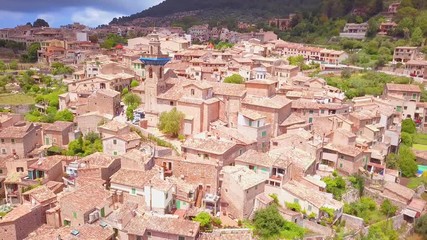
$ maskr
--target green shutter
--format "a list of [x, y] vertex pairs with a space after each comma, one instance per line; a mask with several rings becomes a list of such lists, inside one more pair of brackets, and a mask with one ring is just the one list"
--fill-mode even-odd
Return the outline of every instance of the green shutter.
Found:
[[101, 217], [105, 217], [105, 209], [103, 208], [102, 207], [100, 211]]
[[75, 212], [73, 212], [73, 216], [76, 220], [77, 218], [77, 213]]

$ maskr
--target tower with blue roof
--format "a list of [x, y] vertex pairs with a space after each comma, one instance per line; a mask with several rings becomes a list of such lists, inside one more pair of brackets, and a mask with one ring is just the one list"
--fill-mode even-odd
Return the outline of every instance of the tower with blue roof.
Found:
[[166, 84], [164, 76], [164, 67], [170, 60], [167, 55], [162, 54], [161, 49], [159, 37], [155, 29], [152, 33], [147, 36], [150, 40], [148, 54], [147, 54], [139, 59], [145, 66], [145, 79], [144, 83], [145, 93], [144, 101], [145, 105], [144, 108], [145, 112], [152, 112], [156, 109], [157, 97], [160, 93], [166, 92]]

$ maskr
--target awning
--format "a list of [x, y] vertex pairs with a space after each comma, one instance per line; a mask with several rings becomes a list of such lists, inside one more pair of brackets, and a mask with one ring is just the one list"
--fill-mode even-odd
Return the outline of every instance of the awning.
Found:
[[404, 211], [403, 209], [403, 214], [412, 218], [415, 218], [417, 214], [417, 212], [409, 209], [405, 209]]

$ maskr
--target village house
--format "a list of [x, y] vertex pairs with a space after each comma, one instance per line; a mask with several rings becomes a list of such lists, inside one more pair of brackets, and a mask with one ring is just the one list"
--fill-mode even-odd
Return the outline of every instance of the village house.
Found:
[[210, 136], [209, 133], [202, 133], [191, 138], [186, 140], [181, 146], [182, 151], [184, 157], [189, 158], [195, 158], [202, 159], [224, 166], [232, 164], [235, 157], [242, 153], [244, 149], [241, 151], [242, 147], [238, 145], [233, 141], [225, 139], [218, 139], [214, 136]]
[[222, 170], [223, 177], [222, 179], [221, 196], [222, 200], [228, 203], [225, 211], [229, 214], [238, 219], [249, 219], [254, 212], [254, 207], [255, 197], [265, 191], [264, 190], [265, 182], [268, 177], [265, 175], [258, 174], [246, 167], [230, 166], [225, 166]]
[[65, 168], [65, 172], [68, 176], [69, 183], [75, 186], [75, 179], [87, 175], [91, 177], [96, 178], [108, 184], [110, 177], [120, 169], [121, 165], [121, 159], [104, 153], [97, 152], [90, 155], [73, 161], [68, 164]]
[[326, 165], [343, 173], [350, 175], [358, 172], [360, 168], [366, 168], [368, 163], [370, 162], [371, 153], [355, 147], [354, 146], [333, 144], [328, 144], [323, 148], [322, 159], [322, 164]]
[[235, 166], [244, 166], [258, 174], [263, 175], [267, 177], [266, 184], [273, 186], [280, 187], [285, 183], [289, 181], [292, 177], [292, 162], [286, 159], [266, 153], [257, 152], [254, 150], [249, 150], [240, 156], [235, 159]]
[[195, 197], [199, 200], [196, 203], [196, 207], [200, 207], [202, 203], [201, 200], [204, 196], [205, 193], [208, 194], [218, 195], [219, 183], [220, 167], [218, 163], [212, 161], [208, 161], [198, 157], [183, 157], [166, 156], [162, 157], [155, 158], [156, 165], [165, 168], [165, 176], [171, 176], [179, 178], [183, 177], [183, 178], [187, 183], [196, 185], [200, 193]]
[[419, 102], [420, 101], [420, 97], [421, 91], [418, 85], [404, 84], [397, 84], [387, 83], [385, 87], [383, 94], [384, 98], [399, 98], [403, 99], [407, 101]]
[[317, 191], [313, 191], [313, 189], [305, 187], [301, 187], [301, 183], [295, 181], [291, 181], [283, 186], [283, 191], [278, 196], [280, 200], [284, 199], [284, 202], [295, 203], [299, 204], [304, 211], [308, 214], [314, 213], [317, 219], [322, 216], [322, 208], [329, 208], [334, 210], [334, 219], [340, 218], [343, 213], [344, 204], [340, 201], [335, 200], [331, 195], [323, 192]]
[[405, 63], [405, 74], [410, 75], [408, 76], [415, 77], [426, 78], [426, 76], [424, 75], [427, 68], [427, 61], [423, 60], [409, 60], [409, 61]]
[[190, 240], [194, 240], [198, 239], [199, 234], [199, 230], [200, 224], [197, 222], [181, 219], [177, 218], [173, 216], [157, 216], [148, 214], [142, 217], [136, 217], [132, 218], [127, 226], [123, 230], [127, 236], [122, 239], [130, 240], [147, 239], [151, 238], [156, 239], [169, 239]]
[[72, 192], [65, 192], [58, 196], [60, 211], [60, 218], [56, 220], [61, 222], [61, 226], [68, 226], [75, 227], [84, 225], [88, 223], [92, 223], [100, 218], [103, 218], [112, 212], [112, 200], [110, 192], [104, 189], [104, 187], [93, 184], [91, 184], [81, 187]]
[[365, 38], [368, 30], [368, 23], [363, 23], [359, 24], [353, 23], [347, 23], [344, 27], [344, 28], [340, 34], [340, 37], [346, 38], [363, 39]]
[[58, 121], [55, 122], [50, 124], [43, 125], [42, 130], [43, 135], [42, 137], [44, 145], [49, 145], [58, 146], [62, 148], [67, 146], [70, 141], [74, 140], [74, 123], [72, 122]]
[[77, 130], [83, 134], [83, 135], [87, 135], [89, 133], [98, 133], [98, 128], [99, 126], [104, 124], [109, 121], [111, 121], [113, 117], [112, 115], [102, 114], [98, 111], [93, 111], [88, 113], [80, 115], [75, 117], [75, 120], [77, 124]]
[[395, 64], [399, 63], [403, 63], [403, 64], [411, 60], [416, 60], [418, 57], [419, 51], [417, 47], [411, 47], [404, 46], [400, 47], [396, 47], [394, 51], [392, 63]]
[[104, 152], [113, 156], [119, 156], [124, 154], [129, 151], [129, 150], [134, 149], [139, 147], [141, 142], [141, 138], [137, 133], [133, 132], [128, 132], [130, 133], [126, 133], [116, 136], [112, 136], [103, 138], [102, 141]]
[[2, 155], [12, 155], [18, 158], [24, 158], [30, 156], [31, 151], [38, 147], [42, 145], [41, 142], [42, 140], [41, 127], [32, 123], [24, 122], [17, 122], [12, 126], [7, 127], [0, 130], [0, 150]]
[[147, 171], [153, 168], [155, 163], [154, 162], [154, 158], [155, 152], [153, 148], [147, 145], [143, 145], [140, 149], [132, 149], [124, 154], [120, 156], [121, 160], [121, 169], [139, 170], [143, 171]]
[[130, 133], [130, 129], [129, 125], [120, 122], [115, 120], [111, 121], [110, 121], [98, 127], [98, 130], [102, 138], [106, 138], [110, 137], [117, 136]]

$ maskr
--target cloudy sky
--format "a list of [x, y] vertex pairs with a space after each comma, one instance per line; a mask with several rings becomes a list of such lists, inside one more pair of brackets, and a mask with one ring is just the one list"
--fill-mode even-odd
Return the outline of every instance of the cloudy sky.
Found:
[[11, 27], [24, 24], [28, 22], [32, 22], [38, 18], [44, 18], [51, 26], [58, 27], [62, 25], [74, 22], [79, 22], [91, 27], [95, 27], [101, 24], [106, 24], [114, 18], [139, 12], [151, 6], [156, 5], [163, 0], [0, 0], [0, 28]]

